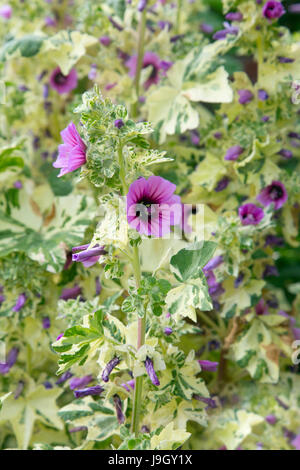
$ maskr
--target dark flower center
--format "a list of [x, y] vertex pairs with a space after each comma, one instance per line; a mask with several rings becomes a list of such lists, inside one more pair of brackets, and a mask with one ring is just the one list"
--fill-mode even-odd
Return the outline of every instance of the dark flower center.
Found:
[[146, 221], [150, 218], [148, 217], [154, 216], [156, 212], [155, 209], [156, 202], [149, 199], [145, 199], [137, 202], [136, 213], [136, 217], [140, 217], [141, 219]]
[[270, 197], [272, 200], [276, 200], [280, 199], [283, 195], [283, 192], [281, 187], [279, 186], [272, 186], [269, 193]]
[[149, 79], [154, 79], [157, 75], [158, 71], [154, 64], [148, 63], [150, 64], [145, 64], [143, 68], [152, 67], [151, 73], [150, 74]]
[[54, 79], [55, 83], [59, 85], [61, 85], [65, 84], [65, 81], [66, 83], [68, 77], [64, 75], [60, 72], [58, 73], [57, 73]]

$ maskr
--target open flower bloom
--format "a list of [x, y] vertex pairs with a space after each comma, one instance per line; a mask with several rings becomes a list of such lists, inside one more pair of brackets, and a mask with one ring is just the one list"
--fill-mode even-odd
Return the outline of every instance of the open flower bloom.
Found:
[[127, 218], [129, 225], [137, 230], [141, 234], [156, 237], [161, 237], [171, 232], [169, 227], [181, 223], [182, 213], [182, 205], [179, 196], [174, 195], [176, 185], [161, 177], [157, 176], [150, 176], [147, 181], [145, 178], [140, 178], [131, 184], [127, 196]]
[[78, 80], [77, 73], [76, 69], [71, 69], [71, 70], [68, 75], [64, 75], [59, 67], [56, 67], [52, 72], [50, 76], [49, 83], [50, 81], [50, 86], [60, 94], [64, 94], [69, 92], [76, 88]]
[[256, 225], [260, 223], [264, 216], [264, 211], [253, 203], [249, 203], [239, 207], [239, 215], [242, 225]]
[[103, 246], [100, 247], [99, 245], [94, 246], [93, 248], [89, 249], [89, 244], [85, 245], [79, 246], [72, 248], [72, 252], [80, 251], [79, 253], [73, 253], [72, 256], [72, 261], [81, 262], [86, 268], [90, 267], [96, 263], [97, 263], [101, 255], [105, 254], [106, 252]]
[[263, 189], [257, 197], [257, 199], [262, 205], [267, 206], [273, 203], [276, 210], [281, 208], [288, 198], [288, 194], [284, 185], [284, 184], [279, 181], [273, 181], [272, 183]]
[[[166, 61], [161, 61], [159, 57], [155, 53], [151, 52], [146, 52], [144, 56], [143, 61], [142, 68], [152, 67], [152, 69], [149, 78], [145, 82], [143, 87], [147, 90], [151, 85], [159, 83], [160, 78], [160, 70], [165, 71], [165, 67]], [[133, 55], [127, 60], [126, 65], [129, 69], [129, 76], [134, 78], [136, 74], [137, 62], [137, 55]]]
[[269, 20], [276, 19], [280, 18], [285, 12], [283, 5], [279, 2], [278, 1], [270, 0], [271, 1], [267, 1], [263, 7], [262, 12], [263, 16]]
[[56, 168], [60, 168], [61, 170], [57, 177], [60, 177], [79, 168], [81, 166], [86, 163], [86, 147], [77, 130], [73, 122], [71, 122], [61, 133], [62, 141], [63, 139], [64, 144], [59, 145], [58, 150], [58, 156], [56, 160], [52, 165]]

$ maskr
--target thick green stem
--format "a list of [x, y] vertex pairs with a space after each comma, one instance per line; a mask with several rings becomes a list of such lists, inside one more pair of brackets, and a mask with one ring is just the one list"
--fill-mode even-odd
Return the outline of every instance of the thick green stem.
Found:
[[146, 25], [146, 7], [141, 14], [140, 19], [138, 33], [138, 40], [137, 61], [136, 70], [134, 83], [135, 87], [136, 95], [136, 102], [133, 104], [131, 112], [132, 112], [132, 117], [136, 117], [138, 110], [138, 104], [140, 89], [140, 79], [143, 62], [144, 54], [144, 44]]
[[[141, 405], [142, 397], [143, 381], [143, 377], [141, 376], [136, 378], [135, 383], [135, 387], [133, 407], [132, 416], [132, 431], [137, 436], [139, 432], [139, 426]], [[136, 280], [137, 288], [140, 286], [141, 278], [140, 264], [139, 257], [138, 247], [133, 247], [133, 266], [135, 278]], [[137, 351], [145, 342], [146, 316], [145, 312], [143, 318], [138, 318], [138, 330], [137, 347]]]

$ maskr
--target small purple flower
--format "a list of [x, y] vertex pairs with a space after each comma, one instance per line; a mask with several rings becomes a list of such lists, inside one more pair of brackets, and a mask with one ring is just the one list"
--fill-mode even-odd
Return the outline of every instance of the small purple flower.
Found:
[[23, 293], [19, 295], [17, 301], [15, 305], [12, 309], [15, 312], [19, 312], [23, 307], [25, 303], [27, 298], [25, 293]]
[[77, 389], [78, 388], [83, 387], [93, 381], [93, 376], [91, 375], [87, 375], [83, 377], [75, 377], [70, 380], [69, 385], [71, 390]]
[[108, 91], [114, 88], [117, 84], [117, 82], [113, 82], [115, 83], [109, 83], [105, 86], [105, 90]]
[[58, 24], [57, 23], [56, 19], [50, 16], [46, 16], [45, 19], [45, 25], [48, 27], [54, 27]]
[[46, 390], [47, 389], [52, 389], [53, 387], [52, 383], [50, 381], [46, 381], [44, 382], [43, 383], [43, 384]]
[[212, 34], [214, 30], [213, 26], [207, 23], [202, 23], [200, 27], [202, 32], [206, 34]]
[[282, 56], [278, 56], [277, 59], [279, 62], [280, 63], [285, 64], [289, 63], [293, 63], [295, 60], [295, 59], [287, 57]]
[[42, 321], [42, 325], [44, 329], [49, 329], [51, 325], [50, 319], [47, 315], [46, 317], [43, 317]]
[[212, 372], [216, 372], [219, 364], [218, 362], [214, 362], [207, 360], [198, 360], [198, 362], [200, 365], [202, 370]]
[[58, 178], [79, 168], [86, 163], [86, 146], [79, 134], [74, 123], [72, 121], [61, 133], [62, 141], [63, 139], [64, 144], [59, 145], [58, 150], [58, 155], [57, 160], [52, 164], [56, 168], [61, 168]]
[[268, 122], [270, 119], [270, 117], [266, 115], [265, 115], [261, 117], [261, 121], [264, 122]]
[[203, 268], [203, 271], [209, 271], [214, 269], [221, 265], [224, 261], [224, 259], [222, 255], [221, 255], [213, 257]]
[[284, 246], [284, 240], [282, 237], [278, 237], [274, 235], [267, 235], [265, 243], [265, 246], [277, 246], [281, 247]]
[[215, 192], [220, 192], [226, 189], [231, 179], [226, 176], [225, 176], [220, 180], [219, 180], [215, 188], [214, 189]]
[[76, 88], [78, 80], [77, 73], [76, 69], [72, 68], [68, 75], [63, 75], [59, 66], [52, 71], [52, 72], [49, 79], [50, 86], [60, 94], [64, 94], [69, 92]]
[[242, 272], [240, 272], [234, 282], [234, 287], [237, 288], [242, 284], [244, 277], [244, 273]]
[[293, 327], [295, 328], [292, 328], [293, 335], [295, 340], [300, 340], [300, 328]]
[[255, 309], [256, 314], [259, 315], [267, 315], [269, 312], [266, 304], [264, 300], [265, 299], [260, 299], [260, 301], [256, 304]]
[[244, 152], [244, 148], [238, 145], [234, 145], [236, 146], [233, 146], [228, 149], [224, 158], [225, 160], [229, 160], [233, 161], [237, 160], [240, 155]]
[[271, 276], [279, 276], [278, 270], [277, 270], [276, 266], [268, 265], [267, 265], [264, 270], [263, 274], [263, 278], [265, 278]]
[[216, 401], [214, 399], [207, 397], [202, 397], [198, 395], [193, 395], [193, 398], [206, 404], [208, 408], [214, 409], [218, 407]]
[[243, 16], [242, 13], [238, 12], [231, 12], [227, 14], [226, 13], [225, 19], [229, 21], [238, 21], [238, 22], [243, 20]]
[[18, 189], [22, 189], [23, 185], [21, 181], [18, 180], [14, 182], [14, 188]]
[[294, 132], [289, 132], [288, 135], [289, 138], [297, 139], [300, 140], [300, 133]]
[[88, 74], [88, 78], [91, 80], [95, 80], [97, 75], [97, 65], [95, 64], [91, 64], [91, 66], [90, 70]]
[[166, 327], [164, 330], [164, 334], [168, 336], [172, 334], [173, 333], [173, 329], [170, 327]]
[[221, 40], [226, 39], [227, 35], [237, 35], [239, 32], [239, 28], [237, 27], [232, 26], [228, 23], [226, 22], [224, 23], [225, 29], [217, 31], [213, 36], [213, 39], [216, 40]]
[[121, 386], [127, 390], [129, 392], [131, 392], [130, 387], [133, 391], [135, 387], [135, 380], [133, 379], [126, 382], [127, 383], [122, 383]]
[[121, 129], [124, 125], [124, 121], [121, 119], [116, 119], [114, 122], [114, 126], [118, 128], [119, 129]]
[[110, 37], [105, 35], [104, 35], [99, 38], [99, 42], [104, 46], [106, 47], [110, 45], [111, 41]]
[[289, 6], [288, 9], [290, 13], [300, 13], [300, 3], [295, 3], [297, 4], [291, 5]]
[[176, 185], [159, 176], [150, 176], [147, 180], [142, 177], [133, 182], [130, 186], [127, 196], [127, 218], [129, 225], [140, 233], [148, 236], [161, 237], [171, 232], [169, 227], [181, 223], [182, 213], [182, 205], [179, 196], [174, 195]]
[[276, 210], [280, 209], [287, 200], [288, 198], [288, 194], [284, 185], [284, 184], [279, 181], [273, 181], [272, 183], [263, 189], [257, 197], [257, 199], [260, 203], [266, 207], [273, 203]]
[[139, 12], [143, 12], [147, 5], [148, 0], [139, 0], [138, 6], [138, 10]]
[[102, 379], [104, 382], [108, 382], [109, 381], [109, 377], [113, 369], [120, 363], [120, 359], [117, 356], [112, 359], [112, 361], [111, 359], [105, 367], [102, 373]]
[[6, 20], [11, 18], [12, 14], [12, 9], [10, 5], [8, 4], [6, 4], [0, 7], [0, 16]]
[[220, 132], [216, 132], [212, 135], [216, 138], [214, 139], [218, 139], [218, 140], [222, 138], [223, 136], [224, 135]]
[[[97, 263], [101, 255], [102, 255], [106, 253], [103, 246], [101, 247], [98, 245], [90, 249], [88, 244], [86, 245], [74, 247], [72, 249], [73, 254], [72, 255], [72, 261], [78, 262], [82, 262], [85, 267], [88, 268], [92, 266], [96, 263]], [[79, 253], [73, 253], [80, 250], [84, 250]]]
[[239, 99], [239, 103], [243, 105], [250, 103], [253, 99], [254, 97], [253, 93], [249, 90], [245, 89], [240, 89], [239, 91], [238, 89]]
[[298, 434], [291, 442], [291, 444], [296, 450], [300, 450], [300, 434]]
[[[160, 78], [159, 73], [161, 69], [163, 69], [162, 65], [162, 61], [160, 59], [155, 53], [151, 52], [146, 52], [143, 59], [142, 68], [152, 67], [152, 69], [149, 77], [144, 84], [144, 88], [147, 90], [150, 86], [159, 82]], [[129, 70], [129, 76], [134, 78], [136, 74], [137, 62], [137, 55], [133, 55], [126, 61], [126, 65]]]
[[81, 398], [87, 396], [97, 396], [101, 394], [104, 390], [100, 385], [95, 385], [97, 386], [94, 386], [82, 389], [76, 390], [75, 389], [74, 394], [75, 398]]
[[13, 347], [9, 352], [6, 358], [6, 362], [4, 363], [0, 363], [0, 374], [4, 375], [9, 372], [12, 367], [16, 363], [19, 352], [19, 350], [17, 347]]
[[73, 375], [70, 371], [66, 371], [66, 372], [62, 374], [56, 382], [56, 385], [59, 385], [65, 382], [70, 379]]
[[56, 341], [59, 341], [64, 335], [64, 333], [62, 333], [58, 335], [56, 339]]
[[125, 417], [122, 410], [122, 403], [120, 398], [119, 395], [115, 394], [113, 397], [113, 399], [116, 411], [117, 419], [119, 423], [119, 424], [123, 424], [125, 421]]
[[262, 11], [262, 15], [269, 20], [276, 19], [280, 18], [285, 12], [283, 5], [280, 2], [272, 0], [268, 0], [263, 7]]
[[239, 215], [242, 225], [256, 225], [260, 223], [264, 216], [264, 211], [253, 203], [249, 203], [239, 207]]
[[61, 294], [60, 299], [66, 300], [71, 299], [76, 299], [81, 293], [81, 287], [77, 285], [73, 286], [75, 287], [67, 288], [63, 289], [63, 290]]
[[266, 101], [269, 97], [268, 93], [263, 89], [259, 89], [258, 92], [258, 99], [262, 101]]
[[284, 158], [287, 159], [291, 159], [293, 156], [293, 152], [287, 149], [282, 149], [277, 153], [280, 155]]
[[199, 134], [197, 130], [192, 130], [191, 133], [191, 141], [193, 145], [198, 146], [200, 142], [200, 138]]
[[152, 358], [147, 357], [145, 361], [145, 367], [148, 375], [151, 381], [155, 386], [159, 386], [160, 384], [159, 380], [154, 369], [153, 362], [151, 359]]
[[277, 421], [277, 419], [275, 415], [271, 414], [269, 416], [268, 414], [265, 418], [266, 422], [271, 425], [275, 425]]

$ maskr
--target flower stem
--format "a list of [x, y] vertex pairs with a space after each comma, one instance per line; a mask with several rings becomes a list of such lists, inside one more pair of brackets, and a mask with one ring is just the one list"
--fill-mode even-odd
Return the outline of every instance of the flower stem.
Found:
[[176, 21], [176, 25], [175, 30], [176, 34], [179, 34], [180, 32], [181, 14], [182, 4], [182, 0], [178, 0], [177, 3], [177, 10]]
[[126, 181], [126, 176], [125, 163], [124, 161], [122, 149], [123, 147], [121, 143], [121, 141], [118, 146], [118, 161], [120, 170], [119, 171], [120, 180], [122, 185], [122, 191], [124, 196], [126, 196], [128, 189]]
[[[138, 376], [135, 381], [135, 386], [133, 407], [132, 416], [132, 431], [137, 437], [139, 430], [139, 422], [141, 406], [142, 397], [143, 381], [143, 376]], [[145, 342], [146, 316], [145, 312], [142, 318], [138, 317], [138, 330], [137, 347], [137, 351]], [[138, 247], [133, 247], [133, 266], [135, 278], [136, 279], [137, 289], [140, 285], [141, 279], [141, 274]]]
[[146, 13], [147, 9], [146, 8], [141, 12], [138, 33], [138, 42], [137, 61], [135, 77], [134, 83], [135, 87], [136, 95], [136, 101], [132, 107], [132, 111], [133, 118], [137, 116], [140, 87], [140, 81], [141, 71], [143, 63], [144, 51], [144, 44], [146, 25]]

